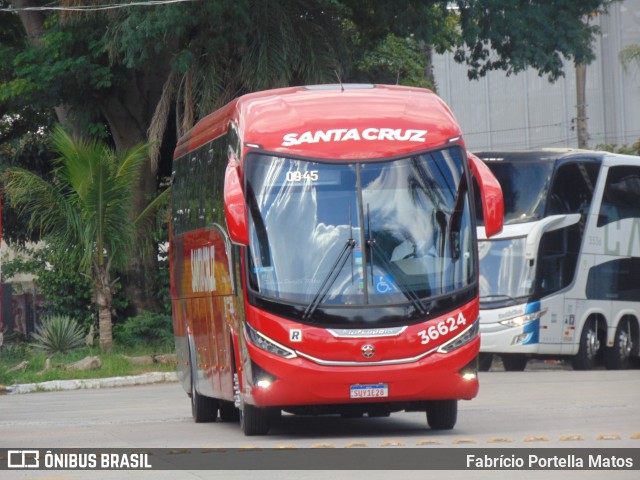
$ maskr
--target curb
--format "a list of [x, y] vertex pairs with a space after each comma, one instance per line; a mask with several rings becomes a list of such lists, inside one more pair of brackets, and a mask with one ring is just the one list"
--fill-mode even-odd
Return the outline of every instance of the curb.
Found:
[[5, 394], [18, 394], [31, 393], [41, 391], [60, 391], [84, 389], [94, 389], [141, 385], [160, 383], [177, 382], [177, 374], [174, 372], [152, 372], [134, 376], [89, 379], [67, 380], [57, 380], [38, 383], [20, 384], [8, 386], [0, 385], [0, 395]]

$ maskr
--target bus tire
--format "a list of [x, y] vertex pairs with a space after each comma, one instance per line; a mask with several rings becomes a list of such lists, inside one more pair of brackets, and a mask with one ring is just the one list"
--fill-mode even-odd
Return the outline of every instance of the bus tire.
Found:
[[518, 371], [524, 371], [528, 362], [528, 358], [522, 355], [503, 355], [502, 358], [504, 369], [511, 372]]
[[218, 401], [217, 399], [205, 396], [198, 393], [195, 384], [195, 379], [192, 368], [191, 389], [191, 397], [192, 415], [196, 423], [214, 422], [217, 418], [218, 410]]
[[581, 333], [578, 353], [572, 358], [572, 365], [575, 370], [592, 370], [596, 365], [597, 356], [600, 350], [600, 341], [598, 337], [597, 324], [593, 319], [589, 319], [585, 324]]
[[426, 411], [427, 423], [432, 430], [449, 430], [453, 429], [457, 420], [458, 400], [453, 400], [437, 400], [428, 402]]
[[233, 402], [221, 400], [219, 403], [219, 408], [221, 421], [226, 423], [237, 422], [239, 419], [239, 409], [235, 407]]
[[630, 364], [630, 360], [635, 347], [633, 341], [633, 332], [630, 319], [622, 319], [619, 323], [616, 329], [614, 343], [613, 347], [605, 349], [605, 365], [608, 370], [621, 370], [628, 369]]
[[268, 433], [270, 426], [270, 411], [266, 408], [260, 408], [243, 402], [243, 404], [240, 410], [240, 427], [246, 436], [265, 435]]
[[479, 361], [478, 370], [484, 372], [486, 372], [490, 370], [492, 364], [493, 358], [493, 354], [487, 353], [480, 353], [479, 356]]

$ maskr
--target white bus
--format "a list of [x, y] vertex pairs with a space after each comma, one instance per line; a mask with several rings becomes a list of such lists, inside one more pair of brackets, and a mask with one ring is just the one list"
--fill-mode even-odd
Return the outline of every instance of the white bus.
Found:
[[567, 149], [520, 152], [482, 152], [477, 154], [490, 168], [502, 186], [505, 205], [504, 229], [499, 235], [487, 238], [479, 225], [481, 369], [487, 370], [494, 355], [501, 355], [506, 371], [523, 371], [529, 358], [571, 358], [574, 369], [587, 370], [603, 363], [609, 369], [626, 369], [638, 355], [640, 312], [640, 157]]

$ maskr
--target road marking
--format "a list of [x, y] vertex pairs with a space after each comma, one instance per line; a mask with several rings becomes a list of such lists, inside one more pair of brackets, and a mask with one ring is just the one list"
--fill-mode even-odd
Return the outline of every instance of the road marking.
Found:
[[493, 437], [488, 439], [488, 443], [511, 443], [514, 441], [510, 438], [506, 437]]
[[529, 436], [524, 439], [524, 442], [547, 442], [549, 441], [549, 437], [545, 436]]
[[346, 448], [364, 448], [368, 447], [368, 444], [363, 442], [352, 442], [348, 444], [347, 443]]
[[193, 452], [189, 449], [184, 448], [182, 449], [172, 449], [167, 452], [171, 455], [172, 454], [188, 454]]
[[441, 444], [441, 442], [437, 440], [421, 440], [415, 443], [418, 446], [433, 445], [437, 445]]
[[314, 443], [311, 448], [335, 448], [335, 446], [333, 444], [329, 443]]
[[583, 441], [584, 439], [583, 435], [575, 434], [573, 435], [563, 435], [560, 437], [560, 441]]
[[617, 434], [608, 433], [606, 434], [601, 434], [597, 436], [597, 440], [621, 440], [622, 438], [621, 436]]
[[453, 444], [461, 444], [470, 443], [474, 444], [478, 442], [474, 439], [470, 438], [461, 438], [463, 439], [458, 439], [453, 441]]
[[405, 446], [405, 443], [401, 441], [397, 440], [392, 440], [390, 441], [386, 441], [382, 442], [381, 447], [401, 447]]

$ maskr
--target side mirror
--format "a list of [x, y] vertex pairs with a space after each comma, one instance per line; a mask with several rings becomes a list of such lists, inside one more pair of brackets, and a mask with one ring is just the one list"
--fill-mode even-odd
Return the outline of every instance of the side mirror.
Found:
[[249, 245], [248, 227], [245, 198], [243, 192], [239, 169], [234, 161], [230, 161], [226, 168], [224, 186], [224, 209], [227, 226], [230, 238], [233, 243], [244, 245]]
[[498, 181], [488, 167], [476, 156], [468, 152], [469, 165], [473, 174], [476, 179], [480, 189], [480, 194], [482, 201], [482, 206], [486, 236], [491, 237], [501, 232], [503, 227], [504, 213], [504, 203], [502, 190]]

